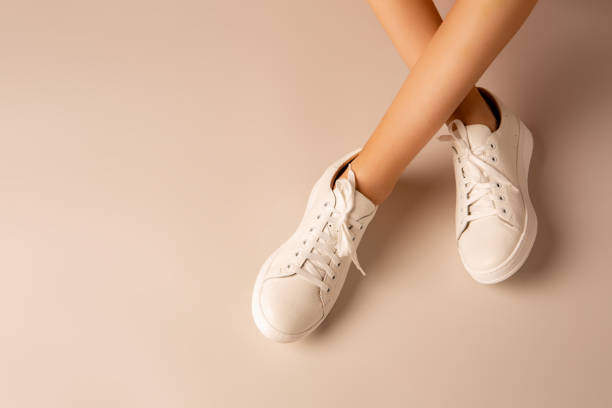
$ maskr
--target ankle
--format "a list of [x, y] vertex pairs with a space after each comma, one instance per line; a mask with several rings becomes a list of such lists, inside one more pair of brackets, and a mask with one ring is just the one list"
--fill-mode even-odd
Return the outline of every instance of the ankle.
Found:
[[[360, 161], [358, 156], [351, 163], [351, 168], [355, 174], [356, 184], [356, 189], [373, 203], [376, 205], [380, 205], [391, 193], [393, 186], [393, 184], [386, 183], [384, 179], [383, 182], [377, 181], [377, 175], [368, 171], [368, 166]], [[348, 169], [347, 167], [338, 178], [348, 178]]]
[[498, 122], [496, 117], [489, 105], [476, 88], [473, 88], [451, 116], [447, 123], [449, 123], [456, 119], [461, 120], [466, 125], [481, 124], [487, 126], [491, 131], [495, 131], [498, 127]]

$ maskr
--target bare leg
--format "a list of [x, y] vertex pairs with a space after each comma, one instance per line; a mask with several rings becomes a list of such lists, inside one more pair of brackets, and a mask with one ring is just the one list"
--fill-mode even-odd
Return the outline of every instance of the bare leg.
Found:
[[[357, 176], [359, 190], [376, 203], [380, 203], [388, 197], [404, 169], [426, 143], [449, 118], [463, 115], [460, 104], [467, 98], [467, 105], [474, 104], [474, 85], [488, 66], [521, 26], [531, 11], [537, 0], [457, 0], [444, 22], [435, 30], [437, 10], [429, 1], [420, 1], [408, 9], [408, 4], [395, 0], [390, 3], [397, 7], [396, 12], [376, 6], [373, 0], [373, 6], [380, 17], [384, 19], [386, 28], [408, 65], [413, 64], [410, 74], [404, 83], [378, 126], [360, 154], [351, 165]], [[416, 31], [400, 31], [400, 25], [415, 25], [414, 20], [420, 20]], [[435, 33], [427, 45], [423, 45], [432, 29]], [[411, 13], [418, 13], [416, 19]]]
[[[400, 55], [408, 67], [412, 68], [432, 38], [442, 22], [442, 18], [432, 0], [369, 0], [370, 5], [392, 41]], [[474, 86], [452, 115], [448, 122], [458, 118], [467, 125], [474, 124], [483, 124], [487, 126], [493, 131], [497, 126], [496, 119], [490, 108]]]

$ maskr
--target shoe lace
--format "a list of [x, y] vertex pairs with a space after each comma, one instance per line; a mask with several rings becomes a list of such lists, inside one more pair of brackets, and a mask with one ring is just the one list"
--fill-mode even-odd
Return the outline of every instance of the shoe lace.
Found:
[[[463, 217], [461, 223], [464, 227], [471, 221], [490, 216], [502, 216], [507, 210], [501, 206], [496, 206], [495, 201], [504, 199], [500, 192], [502, 185], [513, 191], [518, 191], [517, 187], [498, 169], [486, 161], [486, 153], [489, 147], [493, 147], [493, 145], [482, 144], [478, 146], [472, 146], [469, 140], [466, 126], [459, 120], [454, 120], [448, 127], [452, 135], [444, 135], [439, 138], [443, 141], [450, 141], [457, 154], [457, 158], [462, 174], [464, 189]], [[491, 161], [496, 162], [496, 157], [492, 156]]]
[[310, 251], [306, 251], [303, 261], [296, 273], [328, 293], [330, 289], [323, 280], [326, 276], [335, 280], [336, 270], [341, 266], [343, 257], [349, 256], [360, 272], [365, 276], [365, 272], [359, 263], [354, 242], [356, 237], [350, 233], [353, 228], [363, 229], [363, 224], [350, 216], [355, 204], [355, 176], [349, 164], [348, 173], [348, 178], [340, 178], [336, 181], [335, 190], [336, 202], [333, 209], [329, 202], [325, 202], [317, 221], [322, 217], [325, 217], [323, 229], [319, 230], [313, 226], [309, 230], [310, 236], [303, 240], [303, 244], [311, 242], [312, 247]]

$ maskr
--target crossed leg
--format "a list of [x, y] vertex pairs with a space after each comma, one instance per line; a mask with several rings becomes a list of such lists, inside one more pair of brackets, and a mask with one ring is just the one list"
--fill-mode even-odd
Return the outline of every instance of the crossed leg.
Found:
[[[410, 74], [370, 139], [342, 177], [331, 187], [336, 175], [352, 157], [345, 156], [326, 170], [313, 189], [303, 221], [291, 238], [271, 255], [261, 268], [253, 290], [252, 307], [255, 323], [264, 335], [277, 341], [295, 341], [311, 333], [327, 316], [339, 294], [351, 264], [360, 268], [356, 252], [357, 246], [376, 211], [376, 206], [390, 194], [402, 171], [423, 146], [446, 121], [456, 117], [453, 142], [464, 181], [458, 184], [462, 194], [458, 225], [463, 226], [457, 247], [468, 272], [480, 283], [497, 283], [517, 271], [528, 256], [537, 230], [535, 214], [528, 197], [526, 186], [531, 137], [525, 126], [516, 118], [509, 121], [510, 114], [504, 110], [497, 132], [490, 133], [497, 125], [491, 111], [474, 86], [481, 74], [518, 29], [537, 0], [458, 0], [443, 23], [431, 0], [369, 0], [411, 70]], [[520, 162], [521, 177], [513, 170], [509, 178], [483, 159], [513, 168]], [[482, 140], [476, 148], [469, 140], [471, 136], [480, 135]], [[462, 122], [475, 125], [468, 128]]]
[[[412, 68], [441, 24], [442, 19], [432, 0], [369, 0], [371, 7], [389, 36], [398, 52], [408, 67]], [[449, 120], [460, 119], [465, 125], [476, 124], [484, 124], [493, 131], [497, 126], [496, 119], [488, 105], [474, 86], [459, 105]]]
[[402, 57], [411, 70], [395, 98], [360, 154], [352, 163], [352, 168], [356, 175], [358, 190], [378, 205], [388, 197], [404, 169], [435, 133], [445, 122], [457, 118], [468, 124], [481, 123], [492, 129], [496, 128], [495, 117], [474, 86], [488, 66], [518, 30], [530, 13], [537, 0], [457, 0], [443, 22], [432, 0], [369, 0], [372, 7]]

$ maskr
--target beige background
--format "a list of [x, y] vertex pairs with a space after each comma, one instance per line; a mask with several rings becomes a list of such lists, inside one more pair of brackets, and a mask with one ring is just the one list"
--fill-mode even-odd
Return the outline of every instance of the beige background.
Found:
[[[612, 142], [609, 123], [612, 109], [610, 1], [544, 1], [481, 80], [522, 116], [537, 138], [530, 185], [540, 222], [539, 238], [524, 270], [508, 281], [493, 287], [478, 285], [462, 270], [453, 239], [454, 190], [448, 146], [433, 140], [411, 166], [371, 226], [359, 250], [367, 278], [352, 271], [337, 306], [318, 332], [303, 342], [287, 345], [274, 344], [260, 336], [250, 318], [251, 287], [262, 261], [295, 229], [311, 186], [329, 162], [366, 140], [406, 75], [406, 69], [365, 2], [341, 1], [76, 1], [3, 1], [0, 8], [0, 407], [397, 407], [608, 407], [612, 405], [612, 272], [611, 268]], [[447, 12], [450, 0], [439, 5]]]

